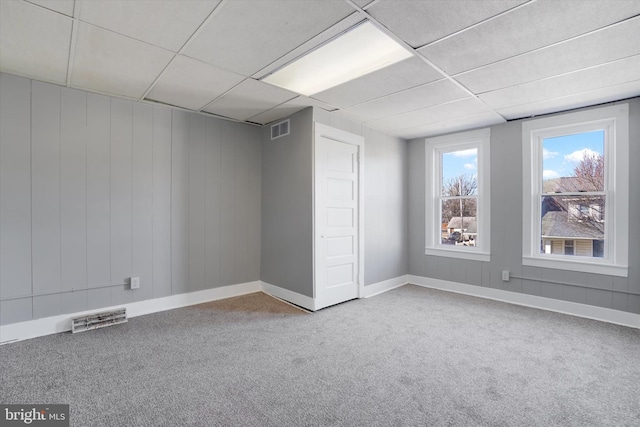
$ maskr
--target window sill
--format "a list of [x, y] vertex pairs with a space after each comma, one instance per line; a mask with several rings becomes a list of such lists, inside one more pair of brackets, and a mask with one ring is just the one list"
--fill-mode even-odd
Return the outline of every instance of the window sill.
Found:
[[622, 277], [628, 277], [628, 267], [587, 260], [583, 260], [547, 259], [539, 257], [522, 257], [522, 265], [556, 269], [601, 274]]
[[490, 262], [490, 253], [484, 252], [465, 250], [464, 249], [460, 250], [439, 248], [425, 248], [425, 255], [448, 257], [462, 259], [472, 260], [477, 261]]

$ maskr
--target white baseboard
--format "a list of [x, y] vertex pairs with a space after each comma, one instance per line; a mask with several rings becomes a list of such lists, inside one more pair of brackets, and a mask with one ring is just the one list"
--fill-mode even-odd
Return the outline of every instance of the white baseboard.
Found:
[[120, 305], [101, 308], [97, 310], [90, 310], [69, 314], [54, 316], [6, 325], [0, 327], [1, 344], [9, 343], [71, 330], [71, 319], [83, 315], [125, 307], [129, 318], [182, 307], [228, 298], [261, 291], [261, 281], [250, 282], [176, 295]]
[[314, 299], [312, 298], [287, 289], [282, 288], [265, 282], [261, 282], [262, 286], [262, 291], [267, 294], [271, 295], [289, 302], [304, 308], [311, 311], [316, 311], [316, 304]]
[[408, 282], [416, 285], [499, 301], [571, 315], [620, 325], [635, 328], [640, 328], [640, 315], [632, 313], [600, 307], [590, 305], [559, 300], [497, 289], [464, 284], [420, 276], [408, 275]]
[[[71, 318], [96, 312], [125, 307], [129, 318], [148, 314], [238, 296], [261, 291], [312, 311], [317, 309], [313, 298], [261, 281], [250, 282], [143, 301], [68, 314], [55, 316], [0, 326], [0, 345], [23, 340], [71, 330]], [[380, 282], [364, 287], [364, 297], [368, 298], [410, 283], [426, 287], [484, 298], [587, 318], [640, 329], [640, 315], [606, 308], [484, 287], [470, 285], [413, 275], [406, 275]]]
[[409, 283], [409, 275], [405, 275], [375, 283], [364, 287], [364, 291], [363, 298], [368, 298], [388, 291], [404, 285]]

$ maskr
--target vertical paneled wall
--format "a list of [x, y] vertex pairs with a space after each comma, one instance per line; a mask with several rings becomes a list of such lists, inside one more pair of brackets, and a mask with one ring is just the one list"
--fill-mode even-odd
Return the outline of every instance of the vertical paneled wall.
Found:
[[[631, 312], [640, 314], [640, 229], [635, 226], [640, 220], [640, 168], [634, 167], [640, 160], [640, 99], [629, 100], [630, 169], [629, 226], [629, 277], [618, 277], [574, 271], [569, 271], [522, 266], [522, 120], [491, 126], [491, 262], [483, 262], [425, 255], [425, 187], [427, 171], [425, 167], [425, 138], [420, 138], [409, 141], [409, 209], [410, 245], [409, 268], [410, 274], [556, 299]], [[506, 282], [501, 280], [501, 270], [509, 270], [511, 274], [528, 279], [513, 278]]]
[[265, 282], [312, 298], [314, 294], [313, 281], [313, 110], [309, 108], [296, 113], [290, 117], [290, 134], [271, 141], [270, 127], [265, 127], [263, 131], [262, 186], [262, 222], [261, 279]]
[[[135, 103], [4, 74], [0, 74], [0, 325], [257, 280], [260, 267], [260, 203], [261, 133], [257, 128], [162, 107]], [[141, 289], [131, 291], [126, 283], [131, 276], [141, 276]]]

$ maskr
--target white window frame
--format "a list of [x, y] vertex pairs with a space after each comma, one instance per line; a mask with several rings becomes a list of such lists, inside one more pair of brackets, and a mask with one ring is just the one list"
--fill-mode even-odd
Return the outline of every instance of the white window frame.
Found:
[[[476, 130], [425, 139], [426, 164], [425, 251], [425, 255], [432, 255], [489, 262], [490, 257], [490, 128]], [[442, 169], [442, 154], [472, 148], [476, 148], [478, 161], [477, 174], [478, 193], [477, 198], [477, 213], [476, 213], [479, 241], [479, 246], [450, 246], [441, 244], [441, 205], [439, 198], [441, 189]]]
[[[612, 106], [526, 121], [522, 125], [523, 156], [523, 265], [628, 277], [629, 163], [629, 134], [628, 103]], [[540, 218], [541, 214], [540, 197], [542, 193], [543, 139], [552, 137], [590, 131], [605, 130], [604, 154], [605, 158], [605, 251], [604, 258], [581, 257], [540, 253], [541, 223]]]

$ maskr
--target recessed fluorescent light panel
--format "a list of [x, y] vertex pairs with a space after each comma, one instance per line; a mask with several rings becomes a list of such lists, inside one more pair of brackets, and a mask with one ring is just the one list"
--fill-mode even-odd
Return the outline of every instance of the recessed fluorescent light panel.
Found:
[[412, 56], [410, 52], [377, 28], [371, 23], [367, 21], [289, 64], [262, 79], [266, 82], [308, 96], [314, 94], [398, 62]]

